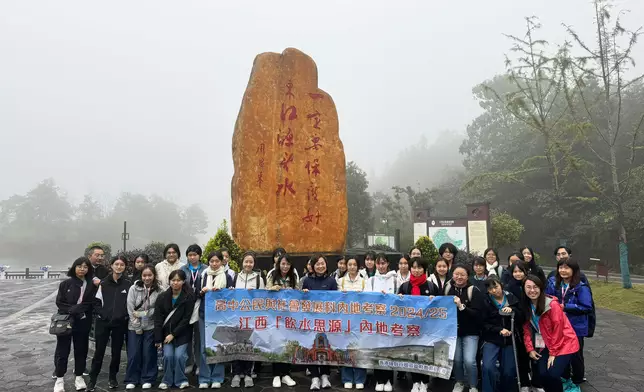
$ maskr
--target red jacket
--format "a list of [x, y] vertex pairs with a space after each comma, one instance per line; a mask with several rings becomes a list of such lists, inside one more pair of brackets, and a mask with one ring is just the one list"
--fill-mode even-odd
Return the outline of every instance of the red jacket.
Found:
[[[576, 333], [565, 314], [561, 308], [556, 298], [548, 296], [546, 296], [545, 309], [539, 320], [539, 329], [550, 356], [557, 356], [576, 353], [580, 348]], [[524, 341], [527, 352], [535, 351], [533, 341], [533, 337], [537, 329], [532, 320], [531, 314], [523, 325], [524, 335]]]

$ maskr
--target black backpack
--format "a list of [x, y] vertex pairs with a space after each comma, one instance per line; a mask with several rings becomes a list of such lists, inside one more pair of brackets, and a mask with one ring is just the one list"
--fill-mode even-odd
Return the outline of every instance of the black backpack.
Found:
[[596, 324], [596, 312], [594, 300], [591, 287], [590, 288], [590, 284], [587, 284], [588, 287], [591, 295], [592, 312], [588, 314], [588, 332], [587, 337], [591, 339], [594, 335]]

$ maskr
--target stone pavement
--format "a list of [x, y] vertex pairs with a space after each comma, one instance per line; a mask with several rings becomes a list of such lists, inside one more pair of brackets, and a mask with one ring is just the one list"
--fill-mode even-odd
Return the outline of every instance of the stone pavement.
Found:
[[[0, 281], [0, 386], [0, 392], [11, 391], [52, 391], [54, 382], [51, 377], [53, 370], [53, 356], [56, 340], [47, 330], [50, 317], [55, 308], [55, 293], [57, 281], [24, 281]], [[585, 350], [587, 383], [582, 386], [583, 392], [644, 391], [644, 319], [607, 310], [597, 309], [597, 328], [595, 337], [587, 340]], [[256, 386], [242, 392], [273, 392], [269, 375], [261, 374]], [[292, 388], [282, 387], [281, 391], [306, 392], [311, 381], [300, 372], [293, 375], [299, 386]], [[107, 388], [105, 377], [109, 361], [106, 357], [96, 391], [112, 391]], [[431, 388], [433, 392], [451, 391], [451, 383], [441, 382]], [[338, 374], [334, 371], [332, 376], [333, 392], [342, 390]], [[74, 391], [72, 375], [69, 371], [66, 377], [66, 391]], [[410, 385], [398, 382], [394, 389], [401, 392], [409, 391]], [[124, 352], [122, 369], [118, 378], [122, 382], [126, 357]], [[70, 355], [69, 369], [73, 369], [73, 355]], [[373, 385], [369, 384], [364, 391], [373, 392]], [[271, 366], [265, 365], [263, 369], [269, 373]], [[222, 388], [222, 392], [233, 392], [229, 388]], [[193, 377], [190, 384], [197, 385]], [[123, 384], [116, 390], [124, 390]], [[185, 391], [198, 391], [194, 388]]]

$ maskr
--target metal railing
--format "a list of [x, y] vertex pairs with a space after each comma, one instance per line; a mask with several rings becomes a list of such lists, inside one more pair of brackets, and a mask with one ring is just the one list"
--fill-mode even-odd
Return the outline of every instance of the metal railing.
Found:
[[60, 279], [66, 275], [67, 271], [52, 270], [45, 272], [40, 270], [32, 271], [28, 267], [23, 271], [12, 271], [8, 270], [4, 271], [4, 279], [8, 280], [31, 279]]

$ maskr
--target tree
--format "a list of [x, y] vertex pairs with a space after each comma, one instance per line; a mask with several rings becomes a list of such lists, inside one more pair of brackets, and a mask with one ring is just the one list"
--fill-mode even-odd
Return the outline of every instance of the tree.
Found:
[[367, 190], [369, 183], [366, 177], [366, 173], [354, 162], [352, 161], [347, 164], [346, 173], [348, 216], [347, 247], [352, 247], [360, 244], [364, 245], [364, 239], [366, 235], [370, 230], [372, 225], [372, 201]]
[[230, 235], [228, 229], [227, 221], [224, 219], [221, 224], [214, 237], [211, 238], [207, 243], [204, 249], [204, 253], [201, 261], [208, 264], [208, 255], [209, 253], [225, 247], [229, 250], [230, 258], [229, 267], [236, 272], [239, 272], [238, 262], [243, 252], [243, 251], [234, 241]]
[[416, 241], [415, 245], [421, 252], [423, 258], [426, 260], [433, 266], [436, 262], [439, 256], [438, 251], [430, 237], [426, 236], [422, 236]]
[[197, 234], [206, 234], [209, 223], [207, 215], [203, 209], [198, 204], [192, 204], [182, 212], [181, 217], [183, 237], [196, 239]]
[[513, 217], [508, 213], [496, 210], [491, 210], [491, 232], [492, 230], [491, 240], [492, 246], [496, 248], [501, 248], [508, 246], [517, 245], [521, 236], [525, 229], [523, 225], [519, 221], [519, 220]]
[[164, 251], [166, 244], [162, 242], [154, 241], [147, 244], [144, 248], [144, 253], [148, 255], [151, 263], [155, 265], [165, 259]]
[[[569, 94], [569, 100], [581, 103], [583, 113], [575, 112], [579, 121], [586, 124], [580, 128], [579, 133], [585, 145], [595, 156], [598, 162], [610, 171], [610, 181], [602, 183], [597, 176], [584, 173], [588, 187], [611, 204], [615, 213], [615, 220], [619, 241], [619, 256], [623, 287], [632, 288], [629, 270], [628, 249], [624, 196], [634, 178], [633, 173], [637, 166], [636, 156], [638, 151], [643, 148], [640, 133], [644, 119], [644, 110], [639, 109], [636, 120], [629, 124], [624, 121], [625, 97], [635, 88], [641, 87], [640, 83], [644, 74], [631, 79], [626, 78], [629, 65], [634, 65], [632, 53], [638, 38], [642, 33], [642, 28], [632, 31], [627, 30], [620, 22], [619, 16], [613, 20], [611, 14], [611, 2], [604, 0], [593, 0], [594, 5], [597, 48], [590, 48], [570, 26], [565, 27], [579, 48], [585, 52], [584, 56], [570, 58], [570, 65], [567, 69], [578, 88]], [[600, 88], [598, 94], [588, 95], [589, 89], [582, 88], [594, 81], [598, 82]], [[625, 145], [621, 144], [622, 134], [628, 132]], [[620, 159], [620, 154], [627, 159]]]

